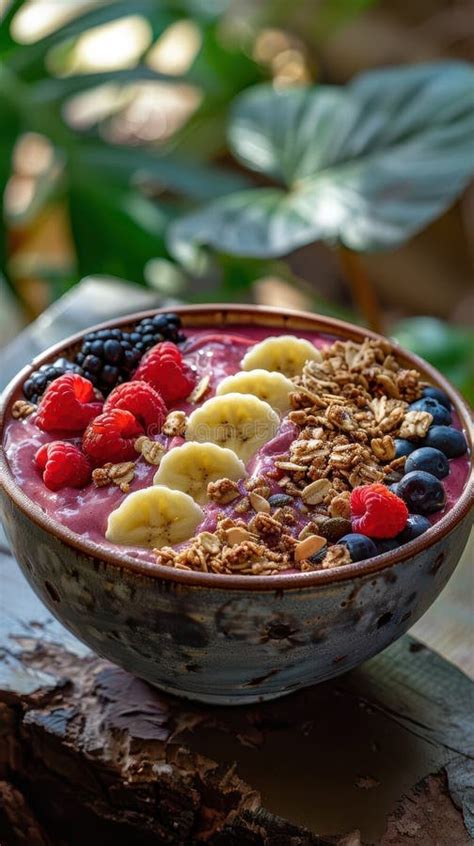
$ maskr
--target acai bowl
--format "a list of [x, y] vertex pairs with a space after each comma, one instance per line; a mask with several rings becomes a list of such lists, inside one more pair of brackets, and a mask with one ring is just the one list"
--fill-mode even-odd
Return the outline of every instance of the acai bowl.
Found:
[[405, 632], [430, 606], [454, 570], [468, 537], [473, 493], [469, 475], [472, 440], [469, 412], [459, 396], [434, 369], [384, 338], [342, 322], [309, 314], [239, 306], [204, 306], [135, 315], [90, 330], [47, 351], [24, 369], [5, 391], [2, 408], [2, 516], [15, 554], [31, 585], [56, 617], [95, 651], [170, 693], [209, 703], [238, 704], [274, 698], [344, 672], [372, 656]]

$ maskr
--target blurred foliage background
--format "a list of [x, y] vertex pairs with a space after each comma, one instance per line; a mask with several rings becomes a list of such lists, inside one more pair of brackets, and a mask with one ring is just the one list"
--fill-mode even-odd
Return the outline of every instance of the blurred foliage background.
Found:
[[0, 37], [0, 189], [3, 203], [0, 248], [2, 313], [0, 329], [3, 341], [88, 274], [110, 274], [152, 287], [163, 296], [186, 301], [237, 301], [305, 308], [342, 316], [391, 334], [442, 369], [472, 401], [474, 396], [473, 317], [474, 187], [469, 184], [450, 208], [420, 233], [385, 253], [352, 253], [318, 241], [273, 259], [217, 252], [200, 266], [184, 267], [170, 251], [167, 235], [171, 225], [189, 210], [256, 184], [253, 176], [231, 155], [225, 130], [234, 99], [251, 86], [270, 81], [276, 91], [312, 83], [345, 84], [362, 70], [446, 59], [474, 60], [474, 6], [471, 0], [400, 0], [395, 4], [385, 0], [195, 0], [2, 0], [3, 21]]

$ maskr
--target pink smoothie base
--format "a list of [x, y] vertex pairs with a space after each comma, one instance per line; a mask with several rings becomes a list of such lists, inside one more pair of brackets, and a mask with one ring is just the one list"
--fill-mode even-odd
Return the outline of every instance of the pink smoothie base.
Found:
[[[35, 425], [33, 416], [21, 421], [10, 420], [6, 428], [4, 442], [5, 452], [13, 473], [23, 491], [46, 513], [82, 537], [95, 542], [119, 556], [132, 556], [140, 560], [154, 562], [153, 550], [114, 545], [104, 538], [109, 514], [118, 507], [126, 495], [114, 486], [97, 488], [92, 484], [83, 489], [65, 488], [57, 492], [50, 491], [44, 485], [39, 471], [34, 464], [34, 455], [41, 445], [61, 438], [43, 432]], [[207, 374], [212, 378], [206, 400], [213, 395], [218, 384], [224, 377], [240, 370], [240, 362], [248, 347], [279, 332], [259, 327], [238, 327], [219, 330], [197, 329], [188, 334], [188, 339], [181, 348], [186, 362], [195, 369], [198, 380]], [[274, 457], [286, 451], [297, 433], [295, 427], [287, 421], [283, 420], [276, 437], [260, 449], [247, 465], [248, 476], [258, 476], [272, 468]], [[452, 507], [462, 492], [469, 471], [469, 457], [465, 456], [450, 461], [450, 473], [443, 481], [447, 499], [445, 508], [431, 517], [431, 522], [435, 523]], [[151, 486], [157, 468], [138, 460], [131, 492]], [[230, 516], [234, 516], [232, 505], [225, 507], [210, 504], [204, 507], [205, 518], [196, 531], [214, 531], [218, 513], [224, 512]], [[309, 340], [320, 348], [336, 340], [333, 336], [311, 333], [299, 333], [299, 337]], [[177, 447], [184, 441], [180, 438], [171, 439], [159, 434], [156, 438], [169, 449]], [[308, 519], [308, 515], [302, 515], [293, 531], [297, 534]], [[192, 407], [184, 402], [172, 407], [189, 412]], [[453, 424], [460, 429], [459, 420], [453, 414]], [[281, 489], [275, 483], [273, 493], [281, 493]], [[251, 515], [234, 515], [248, 520]]]

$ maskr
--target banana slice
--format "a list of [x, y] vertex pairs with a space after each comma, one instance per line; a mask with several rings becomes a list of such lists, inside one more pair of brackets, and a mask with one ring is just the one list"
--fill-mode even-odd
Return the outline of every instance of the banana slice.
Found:
[[319, 361], [321, 357], [317, 348], [309, 341], [290, 335], [270, 337], [252, 347], [245, 355], [241, 362], [242, 370], [249, 371], [259, 368], [269, 371], [278, 371], [288, 377], [292, 377], [300, 374], [306, 361], [310, 359]]
[[216, 396], [208, 400], [190, 415], [186, 431], [186, 439], [191, 441], [216, 443], [220, 446], [233, 450], [239, 458], [246, 463], [259, 447], [275, 436], [279, 425], [279, 417], [269, 404], [250, 394], [231, 393], [220, 396]]
[[188, 539], [194, 535], [196, 527], [204, 519], [204, 513], [189, 495], [177, 490], [171, 490], [163, 486], [151, 486], [151, 487], [131, 493], [123, 501], [120, 506], [109, 515], [106, 533], [106, 539], [114, 543], [137, 547], [158, 548], [179, 543]]
[[282, 414], [286, 414], [290, 408], [289, 394], [296, 389], [294, 385], [284, 374], [261, 369], [245, 371], [240, 371], [223, 379], [218, 386], [216, 392], [218, 396], [233, 392], [245, 394], [251, 394], [266, 402]]
[[208, 502], [207, 491], [208, 484], [223, 478], [227, 478], [236, 481], [246, 475], [245, 464], [229, 449], [220, 447], [212, 443], [189, 442], [173, 449], [165, 455], [154, 478], [154, 484], [163, 485], [182, 491], [190, 496], [198, 503], [204, 503]]

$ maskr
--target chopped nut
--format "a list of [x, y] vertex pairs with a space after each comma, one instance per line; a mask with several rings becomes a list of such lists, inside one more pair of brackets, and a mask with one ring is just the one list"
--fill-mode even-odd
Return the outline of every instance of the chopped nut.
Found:
[[318, 535], [310, 535], [300, 542], [295, 546], [294, 557], [296, 562], [307, 559], [321, 550], [327, 543], [326, 538]]
[[135, 478], [135, 463], [130, 461], [114, 464], [110, 462], [105, 464], [103, 467], [97, 468], [92, 472], [92, 477], [94, 484], [98, 487], [102, 487], [111, 484], [115, 484], [126, 494], [129, 490], [131, 481]]
[[187, 417], [183, 411], [177, 410], [169, 413], [162, 428], [163, 433], [171, 437], [184, 436], [187, 424]]
[[395, 457], [396, 450], [394, 441], [390, 435], [386, 435], [380, 438], [373, 438], [370, 442], [371, 449], [375, 456], [380, 460], [384, 462], [392, 461]]
[[217, 536], [210, 532], [201, 532], [197, 537], [203, 549], [207, 552], [211, 554], [217, 554], [221, 549], [221, 545], [219, 540]]
[[235, 527], [225, 530], [225, 534], [227, 542], [233, 546], [234, 545], [239, 544], [245, 541], [252, 541], [256, 540], [256, 536], [247, 530], [243, 528], [239, 527]]
[[405, 415], [399, 433], [400, 438], [402, 438], [410, 440], [424, 437], [432, 423], [433, 417], [429, 412], [419, 411], [408, 411]]
[[351, 558], [348, 549], [345, 545], [335, 545], [328, 548], [328, 550], [322, 561], [322, 569], [328, 569], [351, 563]]
[[351, 516], [350, 499], [350, 491], [344, 491], [333, 498], [330, 503], [328, 509], [331, 517], [340, 517], [349, 520]]
[[248, 497], [242, 497], [242, 498], [234, 507], [234, 511], [237, 513], [245, 513], [249, 510], [250, 506], [250, 502]]
[[301, 495], [303, 500], [306, 504], [313, 505], [319, 504], [325, 497], [329, 491], [331, 486], [330, 481], [326, 478], [321, 478], [311, 483], [304, 488]]
[[135, 450], [142, 455], [146, 462], [157, 467], [159, 465], [165, 452], [165, 448], [160, 443], [145, 436], [141, 436], [135, 441], [134, 446]]
[[224, 505], [229, 503], [241, 495], [237, 483], [231, 479], [224, 478], [208, 484], [207, 493], [209, 499]]
[[210, 375], [205, 375], [197, 384], [187, 399], [187, 402], [194, 404], [197, 404], [205, 396], [209, 389], [210, 385]]
[[260, 512], [270, 513], [271, 509], [269, 502], [265, 498], [254, 491], [250, 493], [249, 499], [252, 506], [255, 511]]
[[14, 419], [25, 419], [35, 411], [37, 407], [36, 405], [25, 400], [19, 400], [16, 401], [13, 405], [11, 410], [11, 414]]
[[306, 467], [303, 465], [299, 465], [293, 462], [287, 461], [275, 461], [275, 466], [282, 470], [294, 472], [300, 471], [304, 473], [306, 471]]

